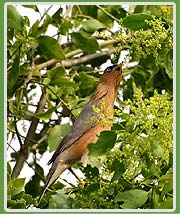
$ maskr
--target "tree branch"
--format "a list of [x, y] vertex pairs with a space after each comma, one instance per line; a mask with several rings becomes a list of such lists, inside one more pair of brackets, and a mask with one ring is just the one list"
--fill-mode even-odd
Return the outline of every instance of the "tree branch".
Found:
[[[16, 163], [13, 169], [12, 174], [12, 179], [17, 178], [19, 175], [23, 167], [26, 160], [29, 156], [30, 150], [30, 144], [31, 146], [32, 142], [28, 140], [30, 139], [34, 139], [36, 129], [39, 122], [39, 119], [34, 117], [32, 120], [31, 124], [28, 131], [26, 138], [23, 145], [21, 146]], [[42, 94], [37, 108], [36, 113], [41, 112], [43, 112], [45, 105], [47, 101], [46, 95]]]
[[115, 48], [111, 48], [113, 49], [109, 49], [109, 50], [98, 53], [91, 54], [87, 56], [81, 57], [82, 58], [66, 61], [62, 61], [59, 66], [58, 64], [57, 67], [60, 66], [64, 66], [66, 68], [70, 68], [70, 67], [79, 65], [85, 63], [87, 63], [95, 59], [105, 56], [109, 56], [114, 53], [115, 53], [117, 49]]
[[[40, 70], [49, 66], [54, 65], [58, 63], [61, 63], [61, 66], [63, 66], [67, 67], [65, 66], [67, 64], [65, 62], [67, 61], [64, 61], [65, 65], [60, 61], [61, 60], [54, 59], [52, 59], [48, 61], [40, 64], [36, 66], [35, 65], [35, 69]], [[66, 58], [70, 58], [81, 53], [83, 53], [83, 50], [79, 49], [72, 51], [68, 53], [64, 56], [66, 56]], [[115, 43], [115, 41], [113, 40], [107, 40], [109, 41], [104, 41], [100, 43], [99, 44], [100, 47], [102, 48], [106, 47]], [[68, 64], [69, 66], [69, 63]]]

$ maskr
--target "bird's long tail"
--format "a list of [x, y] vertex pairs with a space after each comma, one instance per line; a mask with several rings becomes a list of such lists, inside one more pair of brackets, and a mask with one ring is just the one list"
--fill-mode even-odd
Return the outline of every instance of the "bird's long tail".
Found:
[[39, 204], [44, 195], [48, 187], [57, 180], [60, 175], [68, 168], [71, 166], [68, 164], [60, 164], [60, 163], [55, 161], [52, 166], [48, 174], [48, 176], [47, 180], [45, 184], [45, 186], [42, 193], [41, 194], [38, 200]]

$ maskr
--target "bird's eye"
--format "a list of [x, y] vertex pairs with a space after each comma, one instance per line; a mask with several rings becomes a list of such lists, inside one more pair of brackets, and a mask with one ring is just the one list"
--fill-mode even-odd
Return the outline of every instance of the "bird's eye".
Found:
[[109, 67], [107, 67], [104, 72], [111, 72], [112, 70], [111, 66]]

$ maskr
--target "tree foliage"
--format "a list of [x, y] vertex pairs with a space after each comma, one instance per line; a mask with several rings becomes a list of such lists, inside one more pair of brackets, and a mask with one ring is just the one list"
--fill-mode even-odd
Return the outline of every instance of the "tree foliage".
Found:
[[[7, 177], [8, 185], [7, 189], [8, 201], [7, 206], [12, 209], [26, 209], [30, 206], [37, 206], [42, 209], [47, 208], [54, 208], [125, 209], [135, 209], [139, 208], [152, 209], [173, 209], [173, 125], [173, 106], [172, 102], [173, 88], [173, 6], [161, 5], [145, 5], [129, 6], [127, 11], [122, 5], [75, 5], [59, 6], [54, 14], [50, 15], [51, 6], [42, 14], [37, 5], [28, 5], [22, 6], [30, 9], [34, 13], [39, 14], [40, 18], [30, 25], [30, 16], [21, 16], [15, 6], [7, 5], [7, 81], [8, 85], [7, 92], [8, 97], [7, 122], [8, 134], [7, 141], [11, 157], [7, 166]], [[125, 59], [120, 91], [116, 102], [112, 130], [101, 132], [97, 143], [89, 146], [89, 159], [88, 164], [83, 170], [87, 186], [75, 185], [66, 186], [57, 180], [46, 193], [39, 205], [37, 199], [42, 189], [42, 182], [46, 177], [40, 160], [46, 151], [54, 151], [62, 138], [67, 132], [94, 90], [98, 79], [102, 71], [102, 66], [109, 59], [116, 64], [123, 50], [128, 53]], [[18, 176], [26, 163], [34, 170], [34, 174], [28, 182]], [[48, 35], [47, 31], [51, 25], [56, 29], [56, 35]], [[16, 145], [15, 149], [10, 145], [13, 140]], [[68, 122], [64, 124], [64, 118], [68, 118]], [[27, 158], [31, 157], [31, 161]]]

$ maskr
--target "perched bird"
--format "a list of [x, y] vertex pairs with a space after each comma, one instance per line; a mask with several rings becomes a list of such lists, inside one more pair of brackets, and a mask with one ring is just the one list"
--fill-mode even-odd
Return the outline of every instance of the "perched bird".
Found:
[[113, 115], [113, 111], [114, 103], [120, 83], [122, 71], [122, 63], [113, 65], [106, 68], [99, 81], [96, 89], [94, 93], [91, 97], [89, 102], [85, 105], [81, 112], [79, 116], [75, 121], [70, 130], [62, 140], [58, 146], [52, 157], [47, 164], [52, 164], [51, 168], [48, 174], [47, 182], [46, 182], [44, 190], [41, 195], [40, 200], [44, 194], [44, 193], [49, 186], [67, 169], [71, 169], [72, 164], [76, 163], [76, 162], [80, 161], [84, 163], [87, 158], [88, 150], [87, 145], [90, 143], [96, 143], [96, 142], [101, 131], [112, 129], [109, 124], [102, 125], [98, 120], [91, 120], [91, 118], [98, 118], [98, 114], [93, 110], [93, 106], [98, 107], [100, 106], [102, 99], [104, 103], [103, 108], [103, 113], [107, 118], [112, 119]]

